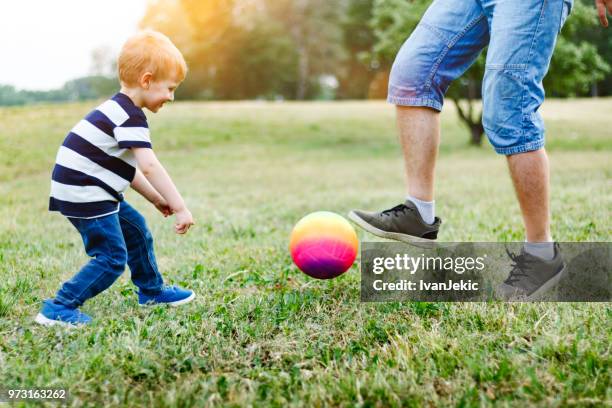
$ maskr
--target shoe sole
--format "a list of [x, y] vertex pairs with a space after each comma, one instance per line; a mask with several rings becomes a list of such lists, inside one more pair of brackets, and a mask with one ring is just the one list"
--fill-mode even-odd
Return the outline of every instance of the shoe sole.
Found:
[[[542, 284], [538, 289], [531, 294], [526, 296], [522, 295], [511, 295], [504, 301], [515, 302], [527, 302], [540, 300], [541, 297], [558, 284], [566, 270], [566, 265], [556, 274], [547, 281]], [[502, 296], [501, 300], [504, 300]]]
[[163, 302], [139, 304], [140, 307], [148, 307], [158, 305], [168, 305], [174, 307], [175, 307], [191, 302], [195, 297], [195, 293], [192, 293], [190, 296], [184, 299], [178, 301], [172, 302]]
[[566, 265], [565, 264], [561, 270], [558, 273], [552, 277], [541, 286], [533, 293], [526, 297], [526, 301], [534, 301], [539, 299], [543, 295], [559, 283], [560, 280], [566, 269]]
[[457, 245], [457, 243], [449, 243], [435, 242], [437, 241], [406, 234], [385, 231], [373, 226], [363, 219], [353, 211], [348, 212], [348, 218], [365, 230], [376, 236], [387, 239], [404, 242], [420, 248], [429, 249], [436, 247], [453, 247]]
[[47, 318], [43, 315], [40, 313], [35, 317], [34, 321], [39, 324], [45, 326], [49, 327], [54, 326], [60, 326], [70, 328], [77, 328], [80, 326], [84, 326], [84, 324], [78, 325], [73, 324], [68, 322], [60, 321]]

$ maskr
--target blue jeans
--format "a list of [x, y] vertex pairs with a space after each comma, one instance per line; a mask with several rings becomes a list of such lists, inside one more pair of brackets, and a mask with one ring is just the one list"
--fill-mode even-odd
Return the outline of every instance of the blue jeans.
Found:
[[392, 68], [389, 83], [388, 101], [396, 105], [411, 106], [426, 106], [441, 111], [444, 96], [451, 82], [465, 72], [484, 48], [488, 46], [482, 90], [483, 104], [483, 126], [490, 141], [497, 153], [507, 155], [540, 149], [544, 146], [544, 124], [538, 109], [543, 102], [545, 94], [542, 81], [547, 72], [558, 34], [573, 6], [573, 0], [434, 0], [415, 29], [398, 52]]
[[158, 270], [154, 253], [152, 236], [142, 215], [125, 201], [121, 201], [119, 212], [94, 219], [72, 218], [67, 218], [81, 234], [86, 252], [92, 259], [71, 279], [64, 283], [56, 295], [55, 301], [69, 307], [75, 308], [80, 306], [88, 299], [107, 289], [123, 272], [127, 263], [130, 269], [132, 282], [145, 294], [152, 295], [160, 294], [163, 284], [163, 280]]

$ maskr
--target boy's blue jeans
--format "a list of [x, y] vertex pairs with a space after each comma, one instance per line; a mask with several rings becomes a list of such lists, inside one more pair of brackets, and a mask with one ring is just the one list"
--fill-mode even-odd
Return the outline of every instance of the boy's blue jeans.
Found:
[[573, 0], [434, 0], [415, 29], [398, 52], [390, 74], [388, 101], [396, 105], [411, 106], [426, 106], [438, 110], [442, 109], [444, 96], [451, 82], [465, 72], [484, 48], [488, 46], [482, 90], [483, 106], [482, 122], [486, 133], [497, 153], [507, 155], [536, 150], [544, 146], [544, 124], [538, 109], [543, 102], [545, 94], [542, 81], [548, 70], [557, 37], [573, 5]]
[[67, 218], [81, 234], [86, 252], [92, 259], [71, 279], [64, 283], [56, 295], [55, 301], [72, 308], [79, 307], [88, 299], [107, 289], [123, 272], [127, 263], [130, 268], [132, 281], [144, 294], [151, 295], [159, 294], [163, 285], [163, 280], [158, 270], [154, 253], [152, 236], [142, 215], [125, 201], [121, 201], [118, 213], [92, 219], [72, 218]]

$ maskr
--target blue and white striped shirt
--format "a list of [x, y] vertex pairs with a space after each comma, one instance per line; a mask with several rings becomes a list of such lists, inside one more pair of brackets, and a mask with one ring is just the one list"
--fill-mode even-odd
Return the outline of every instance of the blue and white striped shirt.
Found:
[[67, 217], [84, 218], [95, 218], [117, 212], [125, 191], [135, 176], [136, 168], [136, 160], [130, 148], [135, 147], [152, 148], [146, 117], [142, 109], [134, 105], [130, 98], [124, 94], [118, 93], [92, 111], [69, 132], [59, 149], [52, 175], [49, 211], [58, 211]]

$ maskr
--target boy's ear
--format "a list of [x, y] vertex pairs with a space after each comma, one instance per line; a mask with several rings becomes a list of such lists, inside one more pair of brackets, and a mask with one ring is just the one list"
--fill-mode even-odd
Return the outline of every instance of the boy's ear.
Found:
[[140, 81], [140, 86], [145, 89], [149, 89], [152, 79], [153, 74], [150, 72], [146, 72], [141, 76]]

